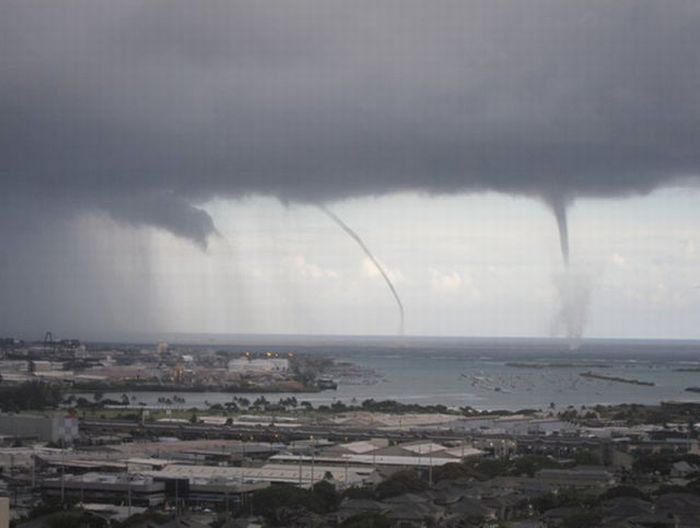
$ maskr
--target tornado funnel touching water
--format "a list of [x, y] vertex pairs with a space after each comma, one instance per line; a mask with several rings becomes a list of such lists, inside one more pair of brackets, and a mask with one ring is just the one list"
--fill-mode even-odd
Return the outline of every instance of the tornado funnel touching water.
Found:
[[577, 350], [581, 346], [585, 328], [587, 322], [593, 287], [593, 275], [585, 269], [572, 266], [566, 268], [565, 272], [554, 277], [554, 285], [558, 296], [559, 306], [558, 312], [554, 321], [553, 329], [557, 333], [563, 331], [566, 338], [569, 350]]
[[561, 253], [564, 264], [564, 272], [554, 280], [559, 299], [559, 311], [556, 321], [556, 327], [561, 327], [566, 335], [569, 349], [574, 351], [580, 347], [585, 325], [587, 320], [592, 287], [590, 275], [578, 266], [571, 266], [568, 224], [568, 208], [570, 201], [561, 196], [555, 196], [546, 200], [556, 219]]
[[378, 271], [382, 276], [396, 302], [399, 311], [400, 321], [399, 334], [404, 335], [404, 307], [396, 289], [387, 273], [372, 253], [359, 235], [344, 222], [334, 213], [322, 205], [318, 205], [319, 209], [346, 233], [356, 242]]

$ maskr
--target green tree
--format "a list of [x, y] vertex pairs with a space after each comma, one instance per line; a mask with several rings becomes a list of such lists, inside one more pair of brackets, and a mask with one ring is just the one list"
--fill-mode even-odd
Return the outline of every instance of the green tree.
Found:
[[253, 402], [252, 407], [256, 409], [263, 409], [263, 410], [269, 405], [269, 401], [264, 397], [266, 396], [260, 396]]
[[369, 486], [360, 487], [354, 486], [344, 490], [342, 494], [342, 499], [374, 499], [374, 489]]
[[597, 528], [600, 526], [604, 516], [598, 512], [594, 511], [592, 512], [582, 512], [571, 515], [563, 519], [561, 526], [563, 528]]
[[557, 496], [552, 493], [547, 493], [533, 498], [531, 502], [534, 509], [539, 512], [542, 513], [551, 509], [558, 507], [560, 502]]
[[108, 525], [106, 521], [100, 518], [90, 515], [78, 510], [70, 511], [59, 513], [48, 519], [47, 524], [50, 528], [106, 528]]
[[340, 524], [340, 528], [388, 528], [391, 526], [391, 522], [387, 518], [380, 514], [370, 513], [360, 513], [347, 519]]
[[276, 525], [282, 521], [281, 512], [285, 509], [307, 507], [311, 502], [311, 495], [309, 491], [298, 487], [286, 484], [280, 484], [270, 486], [254, 493], [252, 499], [252, 507], [255, 514], [263, 516], [270, 522]]
[[39, 381], [30, 381], [18, 385], [4, 386], [0, 386], [0, 410], [7, 412], [16, 412], [24, 410], [43, 410], [51, 408], [55, 408], [61, 403], [62, 399], [61, 388], [57, 385], [52, 384]]
[[626, 485], [621, 485], [610, 488], [597, 497], [597, 502], [602, 502], [620, 497], [626, 497], [635, 498], [647, 501], [651, 500], [649, 496], [638, 488], [634, 486]]
[[418, 476], [416, 472], [412, 470], [404, 470], [393, 474], [386, 479], [377, 486], [375, 492], [377, 498], [381, 500], [387, 498], [404, 494], [404, 493], [424, 491], [428, 488], [428, 484]]
[[452, 462], [433, 468], [433, 479], [436, 483], [442, 480], [453, 480], [461, 478], [468, 478], [478, 476], [475, 470], [462, 463]]
[[574, 458], [576, 465], [588, 465], [592, 466], [601, 464], [601, 459], [600, 454], [596, 451], [587, 449], [576, 451]]
[[653, 453], [649, 454], [644, 454], [635, 459], [633, 463], [633, 469], [640, 473], [658, 473], [662, 475], [667, 475], [670, 473], [671, 467], [674, 461], [672, 456], [662, 453]]
[[473, 470], [480, 479], [487, 480], [505, 474], [508, 470], [508, 466], [505, 461], [488, 459], [468, 459], [463, 462], [468, 469]]
[[561, 464], [545, 456], [535, 455], [525, 455], [514, 460], [511, 467], [509, 469], [509, 473], [513, 475], [521, 475], [525, 474], [530, 477], [534, 476], [536, 472], [542, 469], [547, 469], [560, 468]]
[[328, 513], [336, 510], [340, 501], [340, 497], [334, 485], [324, 478], [325, 479], [313, 485], [312, 490], [312, 510], [320, 513]]
[[695, 494], [700, 495], [700, 478], [695, 478], [695, 479], [691, 481], [685, 486], [687, 491]]

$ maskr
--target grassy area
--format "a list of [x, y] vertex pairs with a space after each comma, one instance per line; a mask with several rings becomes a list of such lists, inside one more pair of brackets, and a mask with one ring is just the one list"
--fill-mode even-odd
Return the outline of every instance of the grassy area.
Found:
[[[279, 412], [251, 410], [240, 410], [236, 412], [227, 410], [209, 409], [199, 409], [194, 412], [197, 417], [208, 416], [221, 416], [234, 419], [243, 415], [273, 418], [274, 417], [295, 417], [320, 422], [328, 419], [328, 414], [312, 410], [277, 411]], [[76, 407], [78, 417], [88, 419], [140, 419], [142, 409], [101, 408], [89, 407]], [[154, 421], [165, 418], [190, 420], [193, 415], [193, 409], [148, 409], [147, 421]]]

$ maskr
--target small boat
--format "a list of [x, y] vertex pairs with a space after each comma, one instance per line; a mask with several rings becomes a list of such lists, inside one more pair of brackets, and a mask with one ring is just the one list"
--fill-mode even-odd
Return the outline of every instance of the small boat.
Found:
[[338, 384], [333, 380], [329, 378], [319, 378], [317, 381], [317, 385], [320, 390], [337, 390]]

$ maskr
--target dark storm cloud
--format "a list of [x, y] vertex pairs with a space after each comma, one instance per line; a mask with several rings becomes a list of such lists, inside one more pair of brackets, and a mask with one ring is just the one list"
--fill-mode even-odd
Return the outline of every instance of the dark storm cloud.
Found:
[[157, 226], [167, 229], [176, 235], [192, 240], [205, 250], [207, 237], [216, 231], [211, 217], [204, 211], [192, 206], [177, 196], [157, 194], [153, 195], [146, 192], [140, 192], [134, 196], [120, 197], [116, 200], [107, 200], [97, 203], [96, 207], [100, 207], [110, 214], [114, 219], [126, 224], [137, 226]]
[[120, 221], [158, 226], [202, 244], [215, 229], [210, 217], [196, 206], [215, 196], [272, 195], [286, 201], [329, 201], [346, 197], [409, 190], [433, 193], [490, 190], [536, 196], [552, 204], [564, 204], [580, 196], [614, 196], [645, 192], [682, 178], [697, 178], [700, 161], [700, 8], [696, 0], [663, 2], [632, 0], [573, 2], [550, 1], [310, 2], [63, 1], [4, 1], [0, 23], [0, 167], [6, 199], [46, 193], [67, 208], [103, 209]]

